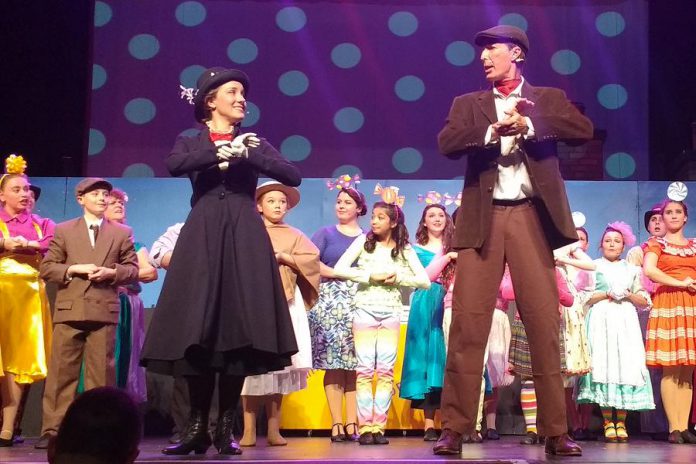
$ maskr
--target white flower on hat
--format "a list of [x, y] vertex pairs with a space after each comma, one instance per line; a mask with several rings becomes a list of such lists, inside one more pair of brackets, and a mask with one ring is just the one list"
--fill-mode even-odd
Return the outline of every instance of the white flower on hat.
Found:
[[185, 99], [187, 100], [189, 104], [193, 105], [194, 103], [194, 98], [197, 92], [197, 90], [193, 88], [187, 88], [180, 84], [180, 87], [179, 85], [181, 91], [180, 96], [181, 99]]

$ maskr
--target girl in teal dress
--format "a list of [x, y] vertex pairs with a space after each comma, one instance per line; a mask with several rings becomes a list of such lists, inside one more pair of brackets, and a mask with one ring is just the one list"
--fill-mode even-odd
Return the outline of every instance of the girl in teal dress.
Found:
[[596, 274], [595, 285], [590, 289], [588, 302], [589, 310], [586, 320], [587, 332], [592, 359], [592, 371], [580, 379], [577, 399], [578, 403], [596, 403], [601, 407], [604, 420], [605, 438], [607, 442], [624, 442], [628, 440], [625, 422], [628, 411], [641, 411], [655, 409], [650, 379], [646, 364], [646, 357], [637, 310], [651, 307], [651, 298], [643, 287], [640, 269], [620, 258], [625, 245], [632, 246], [636, 239], [629, 225], [622, 222], [616, 222], [608, 225], [603, 234], [601, 244], [602, 258], [596, 260]]
[[423, 409], [425, 418], [425, 441], [435, 441], [438, 437], [434, 428], [434, 413], [440, 406], [440, 397], [443, 384], [446, 354], [443, 330], [443, 301], [448, 287], [447, 276], [452, 274], [454, 266], [446, 266], [456, 258], [456, 253], [449, 251], [451, 239], [454, 228], [452, 218], [441, 204], [432, 204], [425, 207], [416, 234], [416, 243], [414, 248], [421, 263], [425, 268], [432, 282], [430, 290], [418, 289], [413, 294], [408, 321], [399, 397], [411, 400], [411, 409]]

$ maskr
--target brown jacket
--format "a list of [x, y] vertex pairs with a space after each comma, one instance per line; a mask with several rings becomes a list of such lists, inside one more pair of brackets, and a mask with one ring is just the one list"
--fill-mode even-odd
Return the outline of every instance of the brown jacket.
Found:
[[[95, 248], [92, 248], [88, 230], [84, 217], [57, 224], [54, 237], [40, 267], [40, 274], [42, 278], [59, 284], [55, 305], [54, 322], [85, 321], [112, 323], [118, 323], [119, 309], [118, 286], [138, 281], [138, 266], [132, 238], [132, 231], [129, 227], [104, 219], [100, 228]], [[83, 276], [75, 276], [66, 283], [66, 271], [72, 264], [91, 264], [99, 266], [110, 267], [116, 269], [116, 276], [113, 282], [91, 282]]]
[[[593, 137], [593, 124], [573, 106], [561, 90], [547, 87], [534, 87], [525, 82], [522, 88], [522, 97], [533, 101], [536, 105], [526, 114], [534, 125], [535, 138], [523, 141], [523, 160], [528, 170], [535, 196], [534, 201], [548, 241], [552, 250], [578, 240], [567, 199], [564, 183], [559, 171], [556, 144], [560, 140], [570, 143], [581, 143]], [[469, 248], [481, 248], [488, 236], [492, 212], [492, 196], [497, 177], [497, 167], [496, 158], [500, 156], [500, 144], [484, 146], [484, 138], [490, 124], [497, 121], [493, 91], [489, 90], [470, 93], [456, 97], [453, 102], [445, 126], [438, 135], [439, 150], [445, 155], [454, 159], [467, 155], [467, 166], [460, 210], [458, 216], [453, 245], [456, 249]]]

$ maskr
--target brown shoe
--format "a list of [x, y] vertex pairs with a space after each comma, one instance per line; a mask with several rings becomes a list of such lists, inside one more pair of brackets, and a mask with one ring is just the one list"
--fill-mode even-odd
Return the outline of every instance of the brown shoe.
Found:
[[551, 437], [546, 437], [545, 453], [549, 455], [568, 456], [582, 456], [582, 450], [580, 446], [571, 439], [567, 433], [559, 436]]
[[443, 429], [440, 437], [434, 446], [433, 449], [434, 454], [439, 455], [457, 455], [461, 454], [463, 437], [462, 434], [450, 429], [446, 428]]
[[674, 430], [669, 434], [668, 438], [668, 442], [672, 444], [683, 444], [684, 440], [680, 431], [676, 430]]
[[694, 444], [696, 444], [696, 436], [687, 429], [681, 432], [682, 437], [685, 443]]

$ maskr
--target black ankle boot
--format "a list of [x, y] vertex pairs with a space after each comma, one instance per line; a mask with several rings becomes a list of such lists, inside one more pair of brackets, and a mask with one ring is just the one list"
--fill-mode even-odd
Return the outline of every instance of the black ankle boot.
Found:
[[213, 443], [219, 454], [224, 455], [239, 455], [243, 453], [239, 445], [234, 438], [233, 434], [234, 416], [234, 409], [227, 409], [224, 413], [218, 420], [215, 431], [215, 434]]
[[182, 433], [181, 440], [178, 444], [164, 448], [161, 452], [166, 455], [187, 455], [193, 451], [196, 454], [204, 454], [211, 445], [211, 439], [207, 429], [208, 427], [208, 419], [207, 414], [203, 414], [201, 410], [192, 410], [186, 428]]

